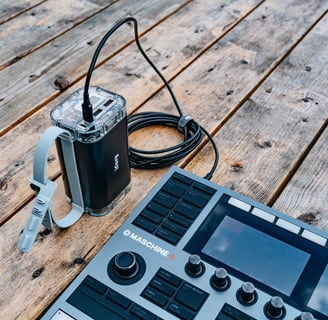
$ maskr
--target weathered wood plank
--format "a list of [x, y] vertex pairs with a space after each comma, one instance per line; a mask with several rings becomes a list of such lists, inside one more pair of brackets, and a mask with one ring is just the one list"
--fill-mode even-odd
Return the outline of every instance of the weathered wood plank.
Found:
[[[210, 2], [204, 7], [203, 1], [192, 3], [192, 7], [187, 6], [171, 18], [164, 21], [154, 30], [150, 32], [151, 36], [142, 38], [142, 42], [145, 49], [152, 47], [157, 48], [148, 52], [152, 59], [165, 74], [169, 78], [174, 76], [190, 63], [191, 59], [201, 51], [205, 45], [221, 36], [225, 25], [233, 23], [237, 18], [241, 18], [256, 5], [258, 1], [250, 0], [241, 7], [236, 1], [231, 1], [231, 6], [227, 3], [224, 10], [219, 11], [218, 20], [209, 19], [196, 25], [189, 23], [190, 19], [195, 20], [199, 13], [208, 16], [207, 12], [211, 12], [218, 5]], [[0, 144], [4, 150], [3, 154], [4, 160], [0, 162], [0, 175], [3, 187], [0, 193], [1, 221], [6, 220], [15, 210], [15, 205], [22, 205], [33, 195], [27, 184], [21, 186], [20, 181], [27, 181], [31, 175], [33, 151], [41, 132], [50, 125], [49, 114], [51, 108], [62, 100], [61, 96], [20, 126], [12, 130], [0, 139]], [[163, 85], [154, 72], [143, 59], [133, 44], [128, 50], [122, 51], [117, 57], [112, 59], [95, 72], [93, 79], [95, 83], [113, 91], [123, 94], [127, 100], [127, 107], [130, 113], [146, 100]], [[58, 163], [51, 163], [48, 171], [51, 176], [56, 176], [58, 172]], [[29, 141], [9, 152], [11, 146], [19, 136], [22, 141]], [[46, 81], [42, 79], [35, 88], [37, 94], [42, 95], [41, 89]], [[84, 84], [82, 80], [62, 95], [66, 95]], [[4, 164], [10, 162], [5, 160], [7, 156], [11, 159], [12, 167], [8, 168]], [[237, 9], [244, 8], [237, 15], [233, 12]], [[195, 32], [198, 28], [203, 28], [203, 32]], [[151, 25], [151, 21], [145, 20], [146, 25]], [[25, 96], [25, 104], [29, 103], [28, 97]], [[144, 9], [141, 16], [147, 17]], [[186, 34], [190, 35], [187, 42]], [[165, 14], [166, 10], [160, 10]], [[32, 95], [36, 94], [29, 90]], [[172, 35], [167, 36], [170, 31]], [[118, 32], [118, 37], [122, 36]]]
[[[5, 22], [1, 27], [2, 31], [2, 35], [0, 39], [1, 54], [0, 61], [0, 70], [16, 62], [31, 52], [73, 27], [102, 9], [100, 6], [87, 0], [57, 0], [55, 6], [52, 1], [48, 1], [41, 4], [33, 9], [22, 14], [15, 19]], [[114, 0], [112, 0], [105, 6], [109, 6]]]
[[292, 178], [276, 201], [274, 203], [273, 207], [279, 210], [283, 210], [289, 214], [305, 222], [324, 230], [328, 231], [328, 214], [327, 209], [328, 187], [328, 178], [327, 171], [328, 165], [327, 161], [328, 149], [328, 130], [326, 129], [296, 173]]
[[[328, 97], [326, 90], [328, 73], [328, 50], [328, 16], [326, 16], [294, 50], [223, 127], [215, 137], [221, 151], [221, 157], [220, 166], [212, 180], [219, 183], [264, 203], [271, 204], [284, 186], [291, 173], [295, 172], [307, 151], [315, 140], [317, 135], [327, 123], [328, 111], [327, 107]], [[311, 189], [311, 182], [318, 179], [314, 169], [308, 172], [313, 175], [313, 179], [305, 178], [310, 180], [309, 191], [313, 198], [309, 204], [307, 196], [297, 196], [297, 192], [289, 192], [298, 180], [287, 189], [286, 194], [292, 194], [297, 197], [298, 211], [294, 214], [307, 213], [316, 201], [322, 219], [318, 226], [327, 229], [328, 215], [323, 213], [327, 204], [327, 170], [320, 170], [321, 177], [314, 191], [319, 191], [316, 195]], [[200, 174], [204, 174], [209, 166], [208, 159], [211, 147], [207, 146], [191, 162], [187, 168]], [[283, 195], [275, 206], [279, 209], [289, 214], [293, 214], [293, 208], [292, 204], [284, 206]], [[323, 148], [321, 155], [322, 161], [318, 160], [318, 165], [326, 165], [327, 148]], [[304, 188], [303, 195], [308, 191], [303, 183], [299, 188]], [[304, 177], [304, 169], [299, 175]], [[189, 74], [193, 69], [189, 68]]]
[[[38, 301], [38, 309], [34, 309], [34, 312], [39, 312], [44, 306], [44, 301], [50, 297], [54, 298], [55, 296], [52, 294], [58, 294], [59, 292], [66, 284], [57, 286], [53, 286], [54, 283], [50, 284], [51, 289], [49, 292], [47, 285], [47, 280], [44, 281], [46, 287], [44, 292], [48, 292], [44, 297], [44, 293], [38, 294], [35, 290], [39, 285], [37, 284], [40, 279], [43, 284], [44, 276], [47, 277], [54, 273], [59, 274], [63, 274], [64, 278], [66, 278], [65, 284], [70, 279], [77, 273], [81, 266], [73, 263], [74, 259], [79, 256], [85, 256], [85, 260], [89, 260], [92, 255], [98, 250], [105, 240], [109, 235], [123, 220], [125, 218], [129, 208], [134, 207], [136, 203], [136, 199], [140, 199], [141, 195], [155, 183], [158, 178], [159, 171], [156, 171], [156, 176], [155, 180], [151, 179], [152, 175], [151, 174], [149, 178], [150, 182], [147, 188], [141, 188], [131, 187], [134, 189], [134, 193], [132, 193], [125, 199], [129, 199], [133, 194], [133, 197], [121, 204], [123, 205], [117, 208], [117, 215], [113, 213], [112, 217], [105, 217], [104, 219], [94, 220], [97, 224], [100, 223], [102, 224], [98, 226], [105, 226], [104, 221], [109, 218], [113, 219], [115, 220], [108, 221], [106, 231], [99, 231], [99, 234], [103, 234], [106, 238], [97, 240], [94, 242], [95, 246], [91, 251], [92, 247], [84, 248], [82, 249], [77, 246], [72, 255], [69, 248], [73, 249], [71, 245], [71, 241], [56, 245], [57, 248], [62, 247], [55, 255], [51, 255], [52, 258], [56, 257], [62, 259], [66, 261], [64, 264], [60, 263], [57, 270], [49, 270], [48, 267], [44, 269], [44, 271], [41, 276], [33, 280], [32, 286], [35, 288], [30, 287], [31, 283], [31, 275], [36, 270], [35, 266], [38, 266], [38, 269], [42, 269], [40, 263], [44, 257], [39, 261], [35, 260], [31, 255], [27, 257], [29, 261], [25, 267], [21, 268], [22, 265], [13, 266], [17, 263], [10, 263], [13, 268], [12, 272], [18, 272], [20, 275], [22, 272], [26, 275], [21, 278], [22, 280], [21, 285], [26, 282], [28, 290], [32, 289], [31, 293], [34, 292], [31, 296], [33, 300], [28, 302], [28, 304], [24, 303], [19, 303], [20, 298], [13, 298], [15, 299], [14, 303], [22, 306], [22, 309], [19, 311], [9, 311], [12, 312], [21, 312], [21, 318], [27, 317], [32, 314], [32, 318], [36, 314], [32, 312], [35, 307], [34, 301]], [[20, 221], [17, 226], [17, 230], [21, 230], [24, 224], [23, 220], [25, 220], [26, 216], [20, 218], [16, 217]], [[11, 224], [16, 218], [14, 219], [4, 225], [2, 231], [7, 232], [11, 229], [7, 229], [8, 223]], [[31, 208], [28, 206], [23, 209], [24, 215], [28, 215]], [[14, 244], [8, 246], [12, 248], [9, 251], [16, 250], [16, 243], [12, 243]], [[10, 285], [8, 282], [6, 276], [2, 279], [4, 280], [3, 284]], [[61, 203], [55, 207], [55, 212], [60, 208], [62, 208], [62, 203]], [[65, 253], [61, 255], [60, 253], [64, 248], [68, 249], [67, 250], [67, 256]], [[33, 256], [39, 258], [43, 256], [42, 254], [38, 256], [37, 252], [34, 252]], [[135, 181], [139, 181], [143, 180], [145, 182], [144, 176], [143, 178], [137, 179], [134, 178]], [[138, 172], [133, 174], [135, 176], [144, 173]], [[90, 251], [91, 249], [90, 255], [85, 255], [85, 252]], [[70, 268], [73, 272], [65, 270], [66, 268]], [[8, 251], [5, 252], [3, 253], [5, 258], [8, 252]], [[17, 235], [12, 234], [13, 240]], [[55, 242], [59, 240], [54, 237], [53, 239]], [[5, 273], [6, 275], [11, 277], [10, 274]], [[88, 230], [90, 226], [86, 225]], [[7, 256], [6, 260], [11, 258]], [[17, 258], [20, 260], [25, 258]], [[77, 270], [73, 270], [76, 266]], [[6, 297], [2, 297], [5, 299], [2, 301], [5, 301]], [[11, 290], [6, 290], [7, 293]], [[93, 226], [97, 226], [94, 223]], [[33, 259], [31, 261], [29, 257]], [[17, 285], [13, 285], [14, 288]], [[34, 287], [35, 284], [37, 287]]]
[[[0, 235], [1, 251], [1, 260], [12, 269], [3, 270], [1, 283], [2, 301], [11, 301], [16, 308], [11, 308], [6, 304], [3, 312], [19, 319], [35, 317], [51, 298], [55, 298], [71, 279], [81, 270], [82, 266], [77, 265], [76, 258], [84, 258], [86, 262], [95, 254], [110, 235], [147, 192], [158, 180], [165, 170], [146, 172], [133, 170], [132, 190], [120, 205], [108, 216], [101, 218], [94, 218], [86, 216], [69, 230], [56, 230], [50, 236], [39, 237], [31, 255], [22, 255], [17, 252], [15, 239], [23, 227], [29, 213], [30, 206], [26, 206], [14, 217], [2, 226]], [[285, 38], [276, 41], [276, 57], [272, 53], [272, 47], [267, 48], [269, 31], [274, 31], [274, 27], [271, 22], [261, 28], [262, 38], [252, 44], [248, 43], [248, 48], [237, 50], [237, 45], [233, 46], [228, 42], [221, 46], [223, 56], [218, 53], [217, 47], [213, 47], [193, 64], [172, 83], [182, 105], [194, 118], [198, 119], [210, 129], [214, 128], [213, 114], [217, 117], [217, 122], [243, 98], [260, 80], [285, 51], [309, 25], [304, 22], [300, 9], [295, 2], [291, 11], [295, 16], [300, 16], [299, 27], [291, 28], [296, 22], [285, 25], [285, 32], [290, 35], [288, 45]], [[258, 27], [257, 22], [265, 12], [263, 6], [247, 19], [249, 25], [254, 24], [254, 29], [245, 27], [236, 28], [236, 34], [230, 40], [235, 39], [239, 34], [243, 34], [246, 41]], [[156, 99], [152, 99], [143, 109], [158, 109], [163, 107], [167, 111], [173, 111], [162, 92]], [[288, 22], [286, 8], [281, 4], [275, 8], [277, 14], [284, 14]], [[239, 98], [233, 99], [235, 94], [226, 95], [226, 87], [235, 89], [240, 94]], [[203, 81], [198, 81], [218, 68], [222, 69], [220, 73]], [[262, 69], [263, 56], [270, 54], [271, 62], [266, 63], [266, 69]], [[227, 140], [233, 139], [232, 134], [239, 131], [236, 127], [232, 133], [226, 132]], [[226, 149], [226, 154], [233, 153], [237, 146], [231, 143], [230, 150]], [[129, 101], [133, 101], [134, 85], [130, 91]], [[60, 203], [55, 205], [55, 211], [66, 206]], [[194, 165], [195, 172], [204, 164], [199, 161], [198, 166]], [[20, 288], [24, 288], [24, 298], [19, 294]], [[218, 64], [223, 58], [226, 69]], [[266, 158], [266, 166], [271, 165], [271, 159]], [[105, 79], [101, 79], [98, 84], [106, 84]], [[246, 146], [241, 143], [237, 144], [240, 149]], [[54, 277], [53, 274], [61, 274], [60, 279]], [[161, 131], [155, 131], [161, 140]], [[137, 136], [130, 141], [134, 144], [134, 139], [141, 141]], [[222, 82], [222, 75], [228, 74]], [[202, 161], [209, 162], [208, 156]], [[26, 293], [31, 300], [26, 301]], [[208, 71], [216, 64], [217, 65], [212, 71]], [[277, 6], [273, 0], [270, 5]], [[273, 7], [269, 14], [274, 14]], [[35, 122], [30, 124], [35, 129]], [[303, 29], [298, 33], [301, 24]], [[240, 182], [244, 177], [239, 175]], [[17, 234], [13, 233], [16, 226]], [[263, 54], [258, 59], [259, 52]], [[240, 143], [240, 138], [234, 140]], [[288, 46], [283, 50], [282, 45]], [[252, 58], [245, 64], [246, 59]], [[252, 70], [246, 73], [247, 68]], [[216, 176], [217, 182], [221, 180]], [[228, 169], [233, 168], [229, 164]]]
[[14, 18], [26, 11], [46, 1], [47, 0], [15, 0], [15, 2], [12, 1], [14, 0], [2, 0], [0, 3], [0, 24], [4, 23], [4, 22]]
[[[0, 72], [0, 136], [10, 129], [14, 124], [18, 123], [28, 115], [39, 108], [86, 74], [91, 58], [100, 39], [117, 20], [127, 16], [126, 9], [139, 20], [140, 28], [140, 33], [145, 32], [160, 20], [171, 14], [191, 0], [171, 1], [153, 1], [149, 0], [140, 2], [126, 0], [115, 3], [92, 18], [79, 25], [48, 44]], [[109, 42], [104, 47], [98, 61], [100, 63], [109, 56], [113, 55], [133, 39], [132, 29], [122, 28], [119, 33], [114, 34]]]

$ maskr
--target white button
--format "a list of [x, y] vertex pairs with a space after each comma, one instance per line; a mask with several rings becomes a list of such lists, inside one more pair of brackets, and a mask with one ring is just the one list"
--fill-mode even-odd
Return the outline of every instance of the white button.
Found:
[[275, 216], [267, 212], [257, 208], [254, 208], [251, 213], [256, 216], [262, 219], [272, 223], [274, 221], [275, 217]]
[[310, 231], [306, 230], [304, 230], [302, 234], [302, 237], [312, 241], [323, 246], [325, 246], [327, 239]]
[[296, 234], [298, 234], [300, 230], [300, 227], [290, 222], [283, 219], [279, 218], [276, 224], [281, 227]]
[[55, 315], [50, 319], [53, 320], [74, 320], [74, 318], [73, 318], [61, 310], [58, 310]]
[[242, 201], [232, 197], [228, 200], [228, 203], [236, 207], [248, 212], [251, 209], [251, 205], [248, 204]]

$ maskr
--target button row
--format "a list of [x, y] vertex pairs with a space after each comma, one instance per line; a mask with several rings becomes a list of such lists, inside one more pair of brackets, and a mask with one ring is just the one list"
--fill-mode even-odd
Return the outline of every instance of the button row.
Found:
[[110, 319], [115, 320], [163, 320], [154, 314], [127, 298], [90, 276], [87, 276], [83, 281], [67, 300], [67, 302], [86, 314], [90, 317], [95, 319], [102, 320]]
[[187, 320], [193, 319], [204, 303], [208, 296], [208, 293], [185, 281], [162, 268], [158, 270], [158, 271], [141, 294], [143, 297], [159, 306], [180, 319]]
[[276, 219], [276, 216], [268, 212], [255, 207], [252, 209], [251, 205], [247, 203], [233, 197], [230, 197], [228, 201], [229, 204], [240, 209], [244, 211], [249, 212], [253, 215], [271, 223], [272, 223], [276, 220], [275, 224], [280, 227], [295, 234], [300, 234], [304, 238], [322, 246], [328, 245], [328, 239], [311, 231], [307, 230], [302, 230], [300, 227], [293, 223], [281, 218]]
[[172, 244], [177, 244], [178, 242], [188, 229], [215, 192], [215, 190], [205, 185], [183, 176], [176, 172], [165, 184], [142, 211], [133, 222], [133, 224], [162, 239]]

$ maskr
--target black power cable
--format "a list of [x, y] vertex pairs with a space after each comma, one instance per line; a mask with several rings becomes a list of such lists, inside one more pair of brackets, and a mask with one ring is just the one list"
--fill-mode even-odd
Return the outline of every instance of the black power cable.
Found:
[[146, 54], [140, 44], [138, 34], [138, 27], [137, 20], [132, 17], [127, 17], [117, 22], [104, 36], [98, 45], [90, 64], [86, 78], [84, 89], [83, 102], [82, 107], [84, 120], [91, 123], [93, 120], [93, 113], [88, 91], [93, 70], [100, 52], [108, 38], [120, 27], [126, 23], [132, 22], [134, 26], [135, 41], [140, 52], [145, 59], [151, 66], [161, 79], [169, 92], [179, 115], [175, 115], [161, 112], [141, 112], [128, 116], [128, 132], [129, 134], [141, 128], [156, 125], [162, 125], [176, 128], [183, 133], [184, 138], [182, 143], [167, 148], [147, 151], [129, 147], [130, 167], [135, 168], [149, 169], [160, 168], [172, 164], [183, 158], [195, 149], [202, 142], [204, 133], [207, 136], [213, 147], [215, 157], [213, 165], [211, 169], [205, 177], [209, 181], [215, 171], [219, 160], [219, 153], [216, 145], [213, 139], [209, 133], [189, 116], [183, 114], [176, 98], [168, 82]]

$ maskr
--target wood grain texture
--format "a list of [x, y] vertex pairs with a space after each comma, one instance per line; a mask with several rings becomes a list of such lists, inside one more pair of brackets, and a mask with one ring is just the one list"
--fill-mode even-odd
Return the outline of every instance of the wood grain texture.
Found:
[[0, 24], [1, 24], [11, 19], [12, 19], [38, 5], [46, 1], [47, 0], [14, 0], [16, 1], [8, 0], [1, 0], [0, 20]]
[[[215, 137], [221, 151], [221, 157], [220, 166], [212, 180], [217, 182], [266, 204], [270, 204], [284, 186], [289, 177], [298, 167], [300, 162], [317, 137], [318, 132], [325, 126], [328, 117], [326, 88], [327, 84], [328, 68], [321, 66], [326, 66], [328, 57], [327, 44], [328, 17], [325, 17], [297, 47], [282, 62], [278, 67], [222, 128]], [[195, 157], [187, 168], [201, 175], [206, 172], [210, 147], [208, 146]], [[325, 184], [327, 180], [327, 172], [323, 171], [323, 182], [321, 188], [326, 199], [327, 195]], [[304, 209], [308, 208], [305, 200]], [[287, 213], [291, 213], [286, 207]], [[280, 210], [284, 209], [280, 205]]]
[[[300, 162], [320, 127], [324, 125], [327, 115], [325, 87], [327, 88], [327, 57], [327, 18], [311, 29], [327, 10], [328, 4], [322, 0], [281, 2], [269, 0], [257, 7], [258, 1], [231, 0], [218, 7], [216, 1], [191, 1], [165, 20], [156, 16], [156, 11], [143, 11], [139, 14], [154, 27], [142, 37], [142, 43], [153, 60], [169, 79], [184, 111], [213, 133], [221, 151], [220, 167], [212, 180], [266, 203], [288, 182], [290, 174]], [[1, 214], [0, 247], [0, 318], [19, 319], [36, 319], [93, 257], [143, 198], [165, 173], [166, 169], [151, 171], [132, 170], [132, 188], [128, 195], [109, 215], [99, 218], [85, 216], [69, 229], [61, 230], [57, 228], [49, 234], [41, 229], [30, 255], [17, 251], [17, 241], [30, 213], [32, 193], [26, 182], [31, 175], [33, 152], [40, 135], [49, 124], [49, 110], [82, 84], [74, 74], [84, 75], [84, 65], [88, 59], [71, 49], [71, 43], [64, 43], [60, 53], [65, 57], [65, 47], [72, 52], [82, 67], [62, 63], [61, 70], [70, 69], [66, 76], [76, 79], [66, 91], [50, 91], [40, 98], [40, 109], [0, 138], [0, 210]], [[128, 112], [153, 110], [175, 112], [170, 99], [158, 78], [142, 59], [133, 44], [115, 56], [105, 55], [103, 59], [110, 58], [96, 70], [93, 76], [94, 83], [126, 96]], [[173, 143], [182, 138], [172, 129], [157, 127], [153, 130], [143, 130], [129, 137], [129, 144], [143, 148]], [[208, 144], [198, 153], [178, 164], [202, 176], [211, 168], [212, 151]], [[59, 187], [54, 200], [54, 213], [61, 214], [68, 211], [61, 179], [57, 178]], [[56, 155], [52, 154], [49, 160], [48, 175], [55, 177], [59, 174]], [[41, 80], [54, 79], [49, 74]], [[289, 57], [284, 56], [297, 45]], [[27, 99], [28, 91], [22, 95]], [[247, 15], [255, 7], [255, 11]]]
[[283, 210], [292, 216], [328, 232], [328, 216], [327, 209], [328, 187], [328, 176], [327, 172], [328, 164], [327, 160], [328, 148], [328, 130], [326, 129], [315, 144], [310, 153], [285, 188], [278, 198], [274, 203], [273, 207], [279, 210]]
[[[158, 21], [168, 16], [191, 0], [169, 1], [154, 1], [148, 0], [141, 3], [130, 0], [116, 2], [95, 16], [87, 20], [79, 26], [68, 31], [60, 37], [50, 42], [14, 64], [9, 66], [0, 72], [0, 136], [22, 121], [29, 115], [39, 109], [86, 74], [93, 54], [101, 38], [115, 22], [129, 14], [134, 16], [139, 22], [139, 33], [141, 34], [152, 28]], [[132, 29], [125, 26], [118, 32], [114, 34], [104, 47], [98, 59], [98, 64], [114, 55], [134, 39]]]
[[[55, 2], [49, 1], [42, 3], [31, 10], [20, 15], [14, 20], [8, 21], [1, 26], [2, 32], [2, 36], [0, 40], [0, 46], [2, 49], [0, 60], [0, 70], [1, 70], [23, 58], [24, 56], [60, 35], [102, 9], [102, 7], [96, 4], [86, 0], [59, 0]], [[106, 6], [110, 5], [114, 1], [109, 1]]]
[[[171, 78], [184, 69], [193, 57], [197, 57], [199, 53], [206, 44], [222, 36], [224, 27], [228, 23], [234, 22], [237, 17], [242, 18], [258, 2], [250, 0], [247, 7], [244, 1], [244, 11], [237, 16], [233, 13], [237, 5], [233, 0], [232, 6], [226, 5], [219, 15], [221, 19], [215, 20], [209, 20], [197, 26], [190, 24], [189, 20], [200, 13], [207, 14], [212, 9], [210, 4], [205, 8], [201, 2], [193, 3], [183, 8], [175, 15], [164, 21], [141, 39], [142, 44], [145, 49], [154, 48], [153, 50], [148, 50], [148, 54], [160, 70], [162, 70], [167, 78]], [[83, 85], [83, 79], [47, 105], [26, 121], [0, 138], [0, 145], [4, 151], [4, 155], [11, 156], [12, 168], [7, 168], [6, 161], [0, 162], [0, 176], [4, 186], [0, 196], [0, 203], [1, 221], [6, 220], [16, 210], [13, 204], [23, 204], [32, 197], [32, 192], [27, 184], [19, 184], [23, 180], [27, 181], [31, 174], [34, 148], [42, 132], [50, 125], [49, 116], [50, 110], [72, 92]], [[129, 48], [121, 52], [118, 56], [111, 59], [93, 73], [93, 83], [121, 94], [126, 98], [128, 112], [131, 113], [152, 95], [162, 87], [162, 83], [154, 72], [143, 59], [133, 43]], [[47, 84], [44, 78], [38, 81], [35, 93], [31, 93], [36, 101], [41, 99], [43, 90], [46, 90], [43, 84]], [[57, 161], [50, 161], [48, 169], [48, 174], [53, 177], [59, 174]], [[19, 135], [22, 142], [22, 146], [11, 151], [11, 146]], [[165, 104], [158, 104], [165, 112], [165, 105], [171, 106], [172, 102], [168, 99]], [[196, 28], [201, 28], [205, 31], [195, 33]], [[18, 99], [22, 99], [24, 95], [23, 91], [21, 95], [17, 95]], [[190, 35], [188, 43], [185, 38], [186, 34]], [[15, 163], [23, 163], [23, 166], [14, 166]], [[174, 34], [168, 40], [167, 33]], [[28, 97], [25, 97], [25, 104], [29, 103]], [[161, 6], [157, 9], [166, 13]], [[199, 49], [196, 50], [190, 49], [191, 47]], [[165, 90], [164, 96], [168, 98]], [[144, 9], [142, 14], [146, 16]], [[20, 100], [20, 106], [24, 100]], [[169, 112], [175, 112], [172, 108]], [[177, 25], [179, 20], [183, 21]], [[10, 114], [14, 116], [12, 110]]]
[[[87, 262], [100, 248], [109, 237], [124, 220], [128, 214], [145, 194], [159, 179], [166, 169], [160, 171], [152, 172], [133, 171], [132, 190], [120, 205], [115, 209], [111, 215], [100, 219], [87, 217], [79, 222], [82, 222], [68, 230], [56, 231], [48, 237], [40, 234], [37, 241], [33, 255], [22, 256], [16, 250], [16, 241], [6, 240], [6, 235], [11, 234], [11, 239], [17, 239], [20, 231], [23, 227], [31, 208], [30, 205], [25, 207], [9, 221], [3, 225], [0, 242], [7, 246], [1, 252], [5, 265], [10, 265], [12, 269], [10, 272], [4, 272], [4, 283], [6, 295], [2, 297], [3, 302], [11, 298], [16, 305], [22, 298], [13, 289], [17, 287], [12, 272], [19, 276], [20, 285], [28, 295], [33, 298], [29, 301], [24, 303], [21, 310], [13, 310], [9, 307], [5, 312], [19, 318], [29, 317], [41, 311], [49, 301], [55, 298], [66, 285], [79, 271], [84, 266], [74, 263], [75, 259], [81, 257]], [[60, 197], [60, 203], [55, 205], [54, 211], [65, 210], [64, 197]], [[44, 252], [45, 247], [56, 250], [53, 254], [45, 256], [40, 253]], [[92, 240], [92, 246], [88, 245], [90, 234], [98, 235], [98, 239]], [[52, 275], [62, 273], [61, 284]], [[75, 238], [83, 241], [78, 245], [70, 246]], [[50, 110], [42, 110], [45, 118]], [[38, 308], [35, 307], [35, 301], [38, 301]], [[34, 124], [40, 123], [40, 118]], [[41, 275], [35, 278], [35, 274]], [[14, 224], [16, 231], [12, 228]], [[22, 129], [21, 133], [26, 132]], [[27, 262], [27, 266], [23, 266]], [[30, 125], [36, 130], [34, 126]]]

